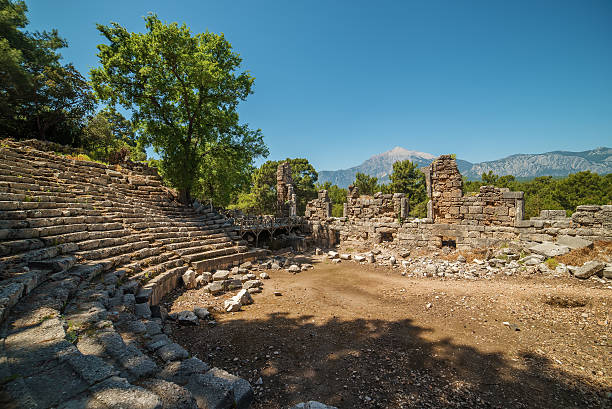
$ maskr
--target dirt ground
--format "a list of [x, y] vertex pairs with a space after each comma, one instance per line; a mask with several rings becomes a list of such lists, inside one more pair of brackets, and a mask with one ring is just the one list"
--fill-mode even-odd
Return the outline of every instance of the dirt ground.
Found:
[[[612, 408], [612, 287], [576, 279], [508, 277], [502, 274], [491, 280], [446, 280], [438, 278], [408, 278], [389, 268], [345, 262], [334, 264], [324, 260], [304, 259], [315, 264], [315, 268], [295, 275], [283, 270], [270, 272], [262, 293], [254, 295], [255, 303], [236, 313], [225, 313], [210, 307], [217, 324], [174, 328], [172, 337], [196, 356], [211, 365], [225, 369], [249, 380], [256, 390], [253, 409], [284, 408], [301, 401], [316, 400], [342, 408], [440, 408], [445, 407], [478, 408]], [[170, 296], [166, 306], [173, 312], [200, 306], [217, 306], [231, 294], [216, 298], [198, 289]]]

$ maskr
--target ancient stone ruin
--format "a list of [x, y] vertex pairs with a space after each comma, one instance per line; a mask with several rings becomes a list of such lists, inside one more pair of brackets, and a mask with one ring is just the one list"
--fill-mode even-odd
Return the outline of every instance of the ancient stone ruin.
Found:
[[[175, 288], [202, 288], [216, 296], [230, 290], [239, 292], [224, 302], [225, 311], [233, 312], [254, 301], [250, 295], [259, 292], [268, 273], [253, 274], [260, 269], [281, 270], [297, 273], [314, 267], [310, 264], [299, 265], [288, 259], [253, 263], [269, 253], [265, 250], [250, 248], [237, 232], [236, 226], [209, 206], [184, 206], [178, 202], [176, 192], [163, 186], [155, 170], [139, 163], [116, 166], [77, 160], [54, 152], [64, 152], [50, 143], [3, 140], [0, 149], [0, 373], [3, 393], [0, 402], [26, 408], [132, 407], [145, 409], [178, 408], [248, 408], [255, 394], [250, 383], [219, 368], [213, 368], [170, 339], [172, 329], [167, 320], [193, 325], [211, 316], [204, 307], [169, 315], [159, 301]], [[350, 187], [343, 217], [331, 217], [332, 202], [324, 189], [308, 203], [304, 220], [311, 242], [326, 246], [353, 241], [372, 245], [386, 243], [407, 249], [415, 247], [473, 249], [513, 241], [536, 245], [554, 243], [569, 247], [580, 241], [612, 240], [612, 206], [579, 206], [570, 219], [564, 211], [544, 210], [539, 217], [523, 221], [523, 193], [484, 186], [477, 195], [463, 195], [456, 163], [450, 156], [441, 156], [425, 170], [429, 202], [427, 219], [410, 218], [407, 197], [403, 194], [360, 195], [356, 187]], [[278, 216], [287, 220], [296, 215], [296, 196], [288, 162], [277, 166]], [[377, 262], [373, 253], [352, 258], [356, 262]], [[596, 263], [585, 272], [585, 277], [601, 271], [605, 266]], [[352, 259], [332, 251], [329, 258], [335, 262]], [[295, 407], [324, 407], [312, 402]]]
[[462, 196], [462, 178], [457, 168], [456, 161], [449, 155], [442, 155], [429, 166], [425, 170], [428, 197], [430, 200], [428, 204], [428, 218], [435, 223], [462, 224], [489, 226], [493, 225], [500, 226], [514, 226], [523, 219], [523, 192], [511, 192], [507, 189], [485, 186], [481, 187], [480, 192], [473, 196]]
[[[163, 187], [155, 170], [144, 166], [122, 167], [77, 160], [55, 154], [55, 146], [37, 141], [31, 144], [3, 140], [0, 155], [0, 317], [2, 324], [0, 339], [0, 375], [3, 391], [0, 402], [20, 408], [184, 408], [247, 408], [254, 396], [249, 382], [218, 368], [212, 368], [169, 339], [168, 314], [157, 302], [176, 286], [206, 285], [211, 292], [247, 286], [240, 280], [220, 280], [204, 271], [242, 265], [265, 255], [266, 251], [249, 249], [224, 217], [207, 207], [188, 207], [176, 202], [176, 192]], [[174, 319], [195, 322], [209, 313], [197, 310]], [[249, 292], [245, 288], [241, 298], [248, 298]], [[252, 279], [248, 289], [258, 287]]]
[[294, 192], [294, 188], [291, 171], [291, 167], [288, 162], [279, 163], [277, 170], [277, 215], [280, 217], [291, 217], [297, 215], [297, 208], [296, 195]]
[[314, 242], [324, 246], [330, 246], [345, 241], [360, 241], [375, 244], [383, 242], [390, 242], [406, 248], [419, 247], [439, 248], [444, 245], [464, 249], [470, 249], [496, 246], [504, 242], [517, 241], [532, 243], [554, 242], [574, 237], [595, 241], [600, 240], [612, 240], [612, 206], [579, 206], [571, 218], [566, 217], [564, 210], [544, 210], [539, 217], [528, 220], [523, 220], [524, 198], [523, 192], [515, 192], [490, 186], [483, 186], [477, 195], [462, 195], [462, 178], [455, 161], [450, 155], [442, 155], [424, 170], [427, 185], [428, 203], [428, 218], [418, 219], [408, 217], [408, 203], [403, 194], [386, 194], [378, 193], [373, 196], [361, 196], [355, 187], [349, 187], [343, 217], [330, 217], [330, 203], [326, 193], [320, 192], [319, 197], [309, 202], [305, 212]]

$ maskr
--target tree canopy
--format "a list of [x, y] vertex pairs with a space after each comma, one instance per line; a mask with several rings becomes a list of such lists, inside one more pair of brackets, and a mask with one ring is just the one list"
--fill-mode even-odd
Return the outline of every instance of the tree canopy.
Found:
[[28, 23], [26, 15], [27, 7], [23, 1], [0, 0], [0, 135], [18, 138], [36, 137], [64, 144], [79, 145], [83, 121], [94, 108], [93, 94], [89, 84], [72, 64], [61, 64], [58, 49], [68, 46], [66, 41], [59, 36], [57, 30], [32, 33], [24, 30]]
[[238, 179], [239, 184], [244, 182], [244, 168], [250, 166], [257, 156], [267, 156], [268, 152], [260, 130], [252, 130], [246, 125], [240, 124], [237, 107], [252, 91], [254, 79], [247, 71], [239, 72], [242, 60], [224, 36], [208, 32], [193, 35], [187, 26], [174, 23], [166, 24], [152, 14], [145, 17], [146, 33], [131, 33], [117, 23], [112, 23], [108, 26], [98, 25], [98, 29], [110, 44], [99, 44], [98, 51], [101, 66], [91, 70], [92, 83], [99, 98], [113, 106], [119, 104], [134, 113], [132, 118], [143, 130], [143, 138], [154, 147], [161, 157], [160, 165], [163, 176], [179, 190], [182, 201], [190, 201], [192, 192], [198, 188], [215, 196], [219, 190], [219, 182], [228, 175], [232, 175], [225, 183], [229, 185]]
[[372, 195], [379, 191], [378, 178], [359, 172], [358, 172], [355, 177], [354, 185], [359, 189], [359, 193], [365, 195]]
[[308, 201], [314, 199], [317, 195], [317, 190], [315, 183], [318, 179], [318, 175], [313, 166], [305, 158], [297, 158], [293, 159], [287, 158], [286, 160], [276, 161], [267, 161], [258, 169], [253, 173], [250, 191], [242, 193], [233, 207], [249, 212], [254, 212], [260, 214], [275, 214], [277, 205], [276, 174], [278, 165], [284, 162], [289, 162], [291, 167], [294, 189], [297, 199], [297, 210], [298, 214], [303, 215]]
[[414, 209], [418, 204], [427, 200], [426, 193], [426, 187], [425, 176], [419, 169], [417, 165], [409, 160], [393, 162], [393, 171], [390, 176], [391, 182], [391, 191], [395, 193], [405, 193], [409, 199], [410, 209]]

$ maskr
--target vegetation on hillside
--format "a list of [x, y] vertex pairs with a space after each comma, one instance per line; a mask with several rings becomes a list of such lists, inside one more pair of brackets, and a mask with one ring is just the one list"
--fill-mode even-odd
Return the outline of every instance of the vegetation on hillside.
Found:
[[491, 172], [483, 174], [480, 181], [468, 181], [464, 179], [463, 187], [464, 193], [475, 192], [485, 185], [508, 188], [513, 191], [523, 191], [525, 195], [525, 218], [538, 216], [541, 210], [553, 209], [565, 210], [569, 216], [575, 210], [576, 206], [586, 204], [603, 205], [612, 203], [612, 174], [601, 175], [587, 171], [572, 174], [564, 178], [554, 178], [550, 176], [537, 177], [531, 180], [521, 181], [510, 175], [502, 176], [495, 175]]

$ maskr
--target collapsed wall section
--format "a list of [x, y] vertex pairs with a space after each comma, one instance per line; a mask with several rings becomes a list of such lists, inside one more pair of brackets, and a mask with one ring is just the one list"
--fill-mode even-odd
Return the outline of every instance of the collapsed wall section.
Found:
[[424, 169], [427, 185], [427, 193], [430, 200], [428, 204], [428, 216], [434, 223], [463, 224], [487, 226], [514, 226], [523, 219], [524, 199], [524, 192], [512, 192], [508, 189], [489, 186], [482, 186], [477, 194], [464, 196], [462, 192], [462, 177], [457, 167], [456, 162], [450, 155], [442, 155], [434, 161], [431, 165]]
[[279, 217], [297, 216], [297, 208], [296, 193], [295, 195], [290, 163], [284, 162], [277, 166], [277, 212]]
[[563, 241], [570, 237], [578, 237], [594, 241], [601, 240], [612, 241], [612, 205], [596, 206], [578, 206], [570, 219], [564, 210], [543, 210], [539, 217], [523, 221], [524, 197], [523, 192], [516, 192], [484, 185], [476, 195], [463, 196], [462, 191], [462, 178], [451, 155], [442, 155], [425, 170], [428, 198], [428, 217], [424, 219], [408, 218], [408, 198], [401, 194], [377, 194], [373, 196], [361, 196], [356, 188], [350, 186], [343, 217], [330, 217], [331, 202], [325, 193], [320, 192], [319, 198], [309, 202], [306, 215], [313, 242], [325, 246], [330, 246], [343, 242], [359, 242], [373, 244], [386, 242], [405, 247], [423, 247], [438, 248], [446, 245], [464, 249], [487, 247], [510, 241], [517, 241], [537, 243]]

